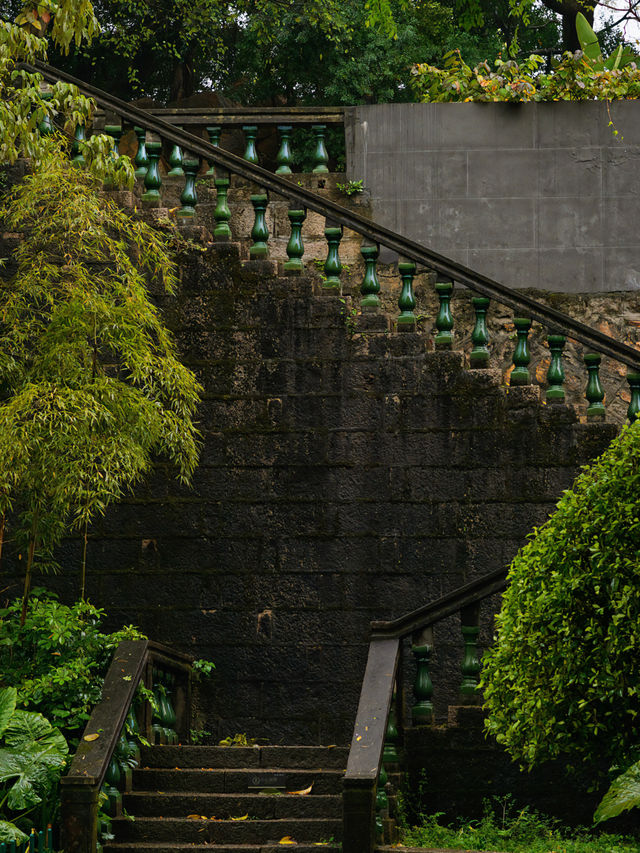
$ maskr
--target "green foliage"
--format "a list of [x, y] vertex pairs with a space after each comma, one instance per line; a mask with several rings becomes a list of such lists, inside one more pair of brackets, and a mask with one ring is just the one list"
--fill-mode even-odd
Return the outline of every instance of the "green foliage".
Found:
[[486, 851], [507, 850], [511, 853], [553, 853], [558, 850], [564, 853], [636, 853], [638, 846], [637, 839], [610, 834], [600, 834], [588, 829], [563, 829], [558, 821], [538, 813], [526, 807], [516, 809], [511, 798], [492, 803], [485, 801], [484, 816], [479, 820], [459, 820], [452, 826], [442, 825], [440, 814], [422, 816], [422, 823], [403, 832], [403, 843], [408, 846]]
[[57, 788], [61, 774], [66, 764], [68, 749], [65, 739], [41, 714], [16, 709], [17, 692], [14, 687], [0, 689], [0, 814], [0, 841], [24, 840], [21, 830], [28, 827], [32, 820], [49, 821], [55, 808]]
[[362, 193], [364, 188], [363, 185], [363, 178], [358, 180], [350, 180], [345, 183], [336, 183], [337, 189], [348, 197], [353, 196], [351, 195]]
[[570, 763], [604, 760], [617, 761], [626, 758], [637, 744], [637, 726], [640, 707], [640, 569], [637, 558], [640, 547], [640, 520], [638, 510], [640, 483], [640, 421], [624, 428], [603, 455], [582, 473], [563, 495], [550, 519], [532, 534], [529, 542], [517, 555], [510, 566], [510, 582], [496, 621], [497, 641], [484, 655], [482, 678], [488, 712], [487, 730], [518, 760], [528, 767], [560, 756]]
[[72, 166], [57, 148], [44, 159], [42, 168], [17, 185], [0, 209], [8, 228], [25, 234], [13, 257], [17, 272], [0, 283], [0, 513], [13, 511], [15, 538], [27, 556], [27, 576], [35, 560], [47, 568], [54, 547], [69, 528], [85, 531], [91, 519], [124, 494], [148, 470], [154, 453], [163, 453], [176, 467], [179, 478], [187, 483], [197, 462], [197, 431], [193, 421], [200, 388], [193, 374], [177, 360], [174, 342], [146, 291], [149, 279], [170, 294], [175, 284], [175, 266], [160, 235], [140, 220], [133, 219], [99, 194], [94, 178]]
[[597, 808], [594, 817], [594, 822], [598, 823], [617, 816], [626, 810], [640, 806], [640, 761], [631, 765], [627, 770], [616, 777]]
[[233, 736], [230, 736], [219, 741], [219, 746], [226, 747], [240, 747], [255, 746], [257, 743], [257, 739], [251, 738], [244, 733], [237, 733]]
[[[74, 742], [78, 740], [94, 706], [100, 698], [103, 680], [114, 652], [121, 640], [144, 638], [132, 625], [110, 634], [100, 631], [105, 612], [86, 602], [79, 602], [71, 606], [62, 605], [50, 594], [42, 590], [33, 590], [24, 626], [20, 624], [22, 601], [16, 600], [0, 611], [0, 671], [3, 685], [16, 687], [18, 705], [24, 709], [38, 712], [48, 718]], [[4, 709], [0, 704], [0, 724], [5, 717]]]
[[611, 100], [640, 97], [640, 69], [633, 63], [612, 69], [596, 70], [586, 55], [566, 53], [550, 74], [539, 73], [539, 68], [545, 60], [535, 54], [517, 64], [514, 60], [496, 60], [492, 69], [487, 61], [472, 68], [464, 62], [459, 51], [451, 51], [445, 58], [444, 69], [422, 63], [413, 67], [412, 85], [419, 99], [424, 102], [511, 102], [577, 100]]
[[577, 35], [584, 54], [596, 71], [614, 71], [633, 62], [637, 64], [640, 57], [627, 45], [618, 45], [612, 54], [605, 60], [602, 55], [598, 37], [582, 13], [578, 13], [576, 20]]
[[196, 677], [205, 678], [211, 677], [215, 669], [215, 665], [212, 661], [205, 659], [195, 659], [192, 664], [192, 671]]

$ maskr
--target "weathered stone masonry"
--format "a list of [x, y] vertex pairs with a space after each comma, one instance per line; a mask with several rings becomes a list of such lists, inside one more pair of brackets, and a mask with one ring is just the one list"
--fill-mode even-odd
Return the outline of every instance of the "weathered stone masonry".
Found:
[[[151, 480], [94, 527], [89, 548], [89, 597], [108, 611], [111, 623], [136, 622], [153, 638], [216, 661], [217, 673], [201, 705], [206, 728], [218, 737], [242, 731], [271, 741], [343, 743], [349, 739], [365, 660], [369, 621], [396, 616], [509, 561], [534, 525], [542, 522], [580, 465], [602, 450], [615, 432], [614, 426], [578, 424], [572, 408], [541, 406], [538, 386], [509, 390], [501, 385], [501, 370], [468, 371], [461, 353], [435, 353], [427, 334], [390, 333], [386, 316], [357, 317], [351, 329], [351, 300], [322, 294], [317, 276], [278, 277], [268, 261], [241, 266], [233, 245], [188, 253], [182, 260], [179, 295], [159, 298], [186, 361], [196, 370], [206, 390], [201, 412], [203, 451], [192, 489], [182, 488], [160, 464]], [[433, 676], [440, 712], [456, 696], [461, 648], [457, 623], [437, 629]], [[75, 546], [65, 553], [63, 581], [75, 595], [78, 560]], [[490, 638], [490, 625], [484, 625], [483, 643]]]

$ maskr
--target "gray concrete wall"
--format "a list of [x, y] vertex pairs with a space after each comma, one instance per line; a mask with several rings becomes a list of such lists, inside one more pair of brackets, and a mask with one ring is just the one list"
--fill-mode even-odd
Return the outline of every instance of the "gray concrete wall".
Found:
[[[640, 103], [631, 100], [607, 104], [603, 102], [502, 104], [397, 104], [353, 107], [347, 111], [347, 176], [363, 180], [372, 197], [373, 219], [511, 287], [530, 287], [567, 292], [596, 292], [640, 289], [640, 243], [637, 226], [640, 189]], [[615, 136], [610, 119], [619, 133]]]

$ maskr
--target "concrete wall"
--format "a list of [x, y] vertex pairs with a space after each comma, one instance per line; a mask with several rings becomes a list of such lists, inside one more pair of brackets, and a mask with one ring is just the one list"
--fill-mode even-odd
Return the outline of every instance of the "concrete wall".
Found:
[[[601, 102], [502, 104], [399, 104], [351, 107], [347, 112], [347, 166], [349, 178], [362, 179], [371, 194], [373, 219], [509, 286], [576, 292], [596, 292], [640, 289], [640, 245], [636, 227], [640, 189], [640, 104], [632, 100], [607, 104]], [[614, 136], [611, 119], [619, 133]]]

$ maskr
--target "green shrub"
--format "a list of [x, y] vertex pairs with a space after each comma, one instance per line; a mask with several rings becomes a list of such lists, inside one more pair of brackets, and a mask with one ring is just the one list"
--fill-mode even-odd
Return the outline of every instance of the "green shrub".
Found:
[[68, 749], [66, 741], [59, 731], [40, 714], [23, 711], [16, 708], [17, 693], [14, 688], [0, 689], [0, 841], [26, 842], [26, 833], [32, 825], [44, 826], [54, 820], [58, 799], [57, 794], [59, 781], [66, 764]]
[[465, 63], [457, 49], [445, 55], [444, 69], [427, 64], [417, 64], [412, 69], [412, 87], [419, 100], [425, 102], [522, 102], [533, 101], [634, 99], [640, 97], [640, 71], [635, 62], [613, 69], [604, 68], [597, 70], [583, 52], [565, 53], [551, 74], [540, 73], [540, 67], [544, 62], [543, 58], [534, 54], [519, 63], [513, 60], [497, 59], [492, 65], [486, 61], [472, 68]]
[[0, 685], [17, 688], [17, 706], [42, 714], [74, 741], [79, 738], [93, 706], [100, 698], [103, 679], [115, 649], [121, 640], [144, 638], [133, 625], [111, 634], [101, 632], [100, 625], [105, 612], [87, 602], [79, 602], [70, 607], [59, 603], [51, 593], [37, 588], [31, 597], [24, 626], [19, 626], [22, 603], [19, 598], [0, 611]]
[[640, 701], [640, 421], [626, 427], [594, 464], [584, 469], [571, 488], [563, 494], [552, 517], [531, 535], [531, 541], [515, 556], [510, 569], [510, 580], [497, 621], [497, 640], [484, 656], [482, 678], [488, 712], [487, 728], [517, 761], [529, 766], [554, 758], [563, 758], [570, 764], [611, 760], [628, 767], [638, 743], [637, 727]]

